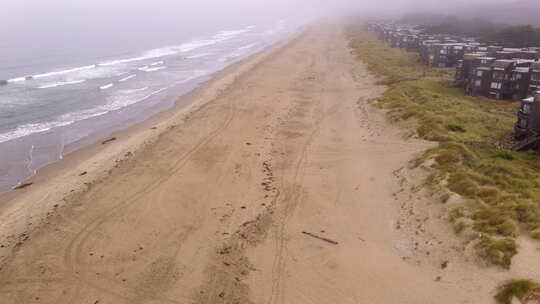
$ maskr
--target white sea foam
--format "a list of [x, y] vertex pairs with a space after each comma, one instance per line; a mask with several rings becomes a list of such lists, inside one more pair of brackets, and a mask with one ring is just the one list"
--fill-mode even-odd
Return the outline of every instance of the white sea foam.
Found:
[[114, 86], [114, 85], [113, 83], [109, 83], [109, 84], [102, 86], [100, 86], [101, 91], [102, 90], [105, 90], [110, 88]]
[[185, 57], [187, 58], [185, 59], [195, 59], [205, 57], [211, 54], [209, 53], [200, 53], [202, 54], [197, 54]]
[[149, 65], [152, 66], [160, 65], [164, 64], [164, 61], [156, 61], [158, 62], [154, 62]]
[[24, 82], [26, 79], [26, 77], [17, 77], [19, 78], [15, 78], [7, 80], [10, 83], [20, 82]]
[[251, 49], [258, 45], [258, 43], [251, 43], [253, 44], [246, 45], [238, 48], [232, 52], [228, 54], [223, 56], [219, 59], [217, 60], [220, 62], [224, 62], [243, 56], [249, 54], [247, 51], [246, 53], [246, 51]]
[[254, 43], [244, 46], [238, 48], [237, 50], [243, 51], [242, 50], [250, 49], [258, 45], [258, 43]]
[[[18, 82], [23, 82], [29, 79], [37, 79], [51, 77], [92, 70], [100, 67], [102, 68], [116, 65], [125, 64], [141, 61], [161, 58], [167, 56], [176, 55], [182, 53], [190, 52], [200, 48], [212, 45], [232, 39], [238, 36], [252, 31], [256, 26], [252, 25], [238, 30], [227, 30], [221, 31], [208, 39], [195, 40], [178, 45], [168, 46], [147, 51], [141, 55], [133, 57], [108, 61], [95, 64], [55, 71], [39, 74], [13, 78], [7, 81], [11, 83]], [[164, 64], [155, 62], [155, 65]]]
[[166, 66], [152, 67], [147, 66], [139, 68], [139, 70], [146, 72], [152, 72], [162, 70], [167, 68]]
[[[103, 115], [108, 113], [145, 100], [170, 88], [170, 86], [167, 86], [140, 97], [134, 97], [127, 95], [123, 95], [112, 97], [110, 102], [104, 105], [94, 108], [65, 114], [60, 116], [57, 120], [48, 122], [38, 123], [31, 123], [19, 126], [16, 129], [0, 134], [0, 143], [6, 142], [12, 140], [33, 134], [49, 131], [53, 129], [70, 125], [76, 122]], [[140, 88], [142, 89], [131, 90], [131, 92], [123, 92], [126, 93], [135, 93], [147, 90], [147, 88]]]
[[143, 88], [127, 90], [120, 90], [119, 92], [123, 94], [130, 94], [139, 92], [144, 91], [148, 89], [148, 87], [143, 87]]
[[36, 123], [32, 123], [19, 126], [14, 130], [4, 133], [0, 134], [0, 143], [30, 135], [30, 134], [46, 132], [54, 128], [65, 126], [72, 124], [75, 121], [54, 121], [52, 122]]
[[126, 77], [119, 80], [119, 82], [124, 82], [133, 78], [137, 77], [137, 75], [135, 74], [131, 74], [133, 75], [130, 75]]
[[87, 65], [89, 66], [85, 66], [74, 68], [63, 70], [57, 71], [41, 74], [34, 75], [33, 78], [37, 79], [42, 78], [63, 75], [76, 72], [88, 70], [96, 68], [96, 65]]
[[38, 87], [40, 89], [56, 88], [55, 87], [70, 85], [77, 84], [85, 82], [85, 80], [76, 80], [74, 81], [57, 82], [53, 83], [45, 84]]

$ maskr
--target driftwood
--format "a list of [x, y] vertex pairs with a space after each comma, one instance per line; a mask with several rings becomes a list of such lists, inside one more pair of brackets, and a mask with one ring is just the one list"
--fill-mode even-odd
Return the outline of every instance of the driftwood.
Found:
[[339, 243], [333, 240], [316, 235], [308, 232], [303, 231], [302, 233], [304, 234], [312, 237], [329, 243], [334, 245], [338, 245]]
[[116, 137], [112, 137], [112, 138], [106, 140], [101, 143], [104, 145], [108, 143], [116, 140], [117, 139]]
[[14, 190], [18, 190], [26, 188], [34, 184], [32, 183], [34, 182], [28, 182], [30, 183], [25, 183], [18, 186], [13, 189]]

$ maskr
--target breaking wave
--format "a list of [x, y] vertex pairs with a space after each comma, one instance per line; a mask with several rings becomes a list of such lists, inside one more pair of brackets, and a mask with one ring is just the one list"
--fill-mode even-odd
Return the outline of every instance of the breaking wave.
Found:
[[37, 87], [40, 89], [56, 88], [55, 87], [78, 84], [85, 82], [85, 80], [78, 80], [74, 81], [56, 82], [55, 83], [45, 84]]

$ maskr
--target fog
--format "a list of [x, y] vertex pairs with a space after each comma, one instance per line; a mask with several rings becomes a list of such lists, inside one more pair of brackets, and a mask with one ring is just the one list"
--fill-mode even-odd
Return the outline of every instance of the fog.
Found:
[[27, 51], [29, 56], [44, 49], [57, 48], [61, 45], [78, 45], [82, 48], [97, 49], [97, 44], [124, 44], [132, 49], [139, 45], [141, 49], [161, 43], [171, 43], [189, 36], [196, 36], [223, 28], [273, 21], [283, 19], [305, 22], [318, 19], [339, 16], [358, 17], [398, 17], [409, 12], [427, 11], [453, 14], [461, 12], [467, 7], [481, 8], [483, 4], [490, 7], [514, 1], [527, 1], [538, 2], [536, 0], [293, 0], [136, 0], [7, 0], [2, 3], [0, 14], [2, 22], [0, 29], [0, 46], [7, 52]]
[[108, 26], [121, 27], [126, 24], [140, 23], [140, 29], [147, 25], [172, 26], [176, 24], [190, 24], [194, 21], [211, 24], [229, 21], [270, 19], [274, 17], [307, 19], [344, 13], [351, 13], [390, 15], [397, 15], [413, 11], [453, 12], [461, 7], [485, 4], [492, 6], [498, 3], [507, 3], [526, 0], [366, 0], [206, 0], [154, 0], [150, 1], [112, 0], [14, 0], [3, 1], [0, 16], [3, 24], [2, 31], [9, 32], [15, 28], [38, 31], [70, 25], [79, 29], [100, 28]]

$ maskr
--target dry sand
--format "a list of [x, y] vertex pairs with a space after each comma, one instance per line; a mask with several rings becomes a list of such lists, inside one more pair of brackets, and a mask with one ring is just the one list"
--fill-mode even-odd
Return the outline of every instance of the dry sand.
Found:
[[403, 137], [408, 130], [387, 124], [383, 114], [367, 102], [385, 91], [351, 54], [341, 27], [330, 25], [312, 27], [291, 41], [241, 63], [188, 97], [190, 105], [117, 136], [118, 140], [89, 148], [86, 155], [70, 158], [36, 177], [32, 186], [3, 197], [0, 218], [0, 303], [14, 303], [292, 303], [492, 303], [494, 288], [502, 279], [520, 276], [539, 277], [529, 261], [538, 258], [537, 244], [530, 242], [516, 260], [516, 268], [510, 272], [478, 265], [463, 240], [456, 238], [444, 216], [444, 207], [426, 191], [414, 189], [420, 173], [407, 170], [408, 162], [432, 144]]

